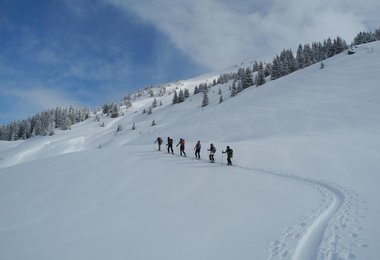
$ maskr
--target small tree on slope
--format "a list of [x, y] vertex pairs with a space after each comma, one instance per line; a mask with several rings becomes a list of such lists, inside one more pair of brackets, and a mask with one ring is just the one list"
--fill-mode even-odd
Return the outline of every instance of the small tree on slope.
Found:
[[203, 95], [202, 106], [203, 107], [207, 106], [209, 102], [207, 91], [203, 91]]

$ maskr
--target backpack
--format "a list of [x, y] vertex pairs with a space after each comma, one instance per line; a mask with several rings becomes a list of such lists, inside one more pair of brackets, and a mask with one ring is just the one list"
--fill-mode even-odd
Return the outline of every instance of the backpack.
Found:
[[227, 156], [231, 157], [232, 159], [233, 155], [233, 151], [230, 147], [230, 149], [226, 150]]

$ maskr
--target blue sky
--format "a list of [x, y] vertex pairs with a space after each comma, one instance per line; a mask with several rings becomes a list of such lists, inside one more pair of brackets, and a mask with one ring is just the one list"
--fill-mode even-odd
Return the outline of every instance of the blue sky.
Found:
[[0, 124], [25, 118], [44, 109], [71, 105], [95, 108], [101, 106], [105, 103], [119, 100], [125, 95], [135, 90], [146, 86], [194, 76], [206, 72], [224, 68], [243, 60], [254, 58], [271, 60], [272, 56], [285, 48], [294, 48], [300, 43], [323, 40], [323, 38], [340, 36], [349, 41], [361, 30], [374, 30], [380, 26], [380, 6], [379, 1], [368, 0], [365, 5], [355, 1], [320, 1], [296, 0], [282, 1], [278, 0], [266, 1], [244, 0], [137, 0], [0, 0]]

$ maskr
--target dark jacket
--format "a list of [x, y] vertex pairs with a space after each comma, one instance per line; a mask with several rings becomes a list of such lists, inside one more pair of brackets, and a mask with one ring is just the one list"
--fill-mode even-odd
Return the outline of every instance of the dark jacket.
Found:
[[227, 148], [225, 152], [224, 150], [223, 153], [227, 153], [228, 158], [229, 157], [233, 157], [233, 150], [231, 148]]
[[210, 149], [207, 150], [211, 152], [211, 153], [215, 153], [216, 151], [216, 150], [215, 146], [211, 145], [210, 144]]
[[154, 142], [157, 143], [160, 145], [161, 145], [163, 141], [162, 138], [158, 137], [156, 141]]

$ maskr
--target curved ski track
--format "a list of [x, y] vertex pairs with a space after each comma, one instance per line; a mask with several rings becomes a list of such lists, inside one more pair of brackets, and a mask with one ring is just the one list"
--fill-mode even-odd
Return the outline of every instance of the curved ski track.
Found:
[[[292, 225], [285, 228], [279, 238], [275, 241], [271, 243], [268, 249], [269, 254], [267, 260], [288, 259], [297, 260], [314, 259], [321, 260], [329, 259], [333, 260], [346, 259], [356, 259], [353, 249], [357, 247], [368, 247], [367, 240], [359, 235], [360, 231], [364, 229], [360, 224], [360, 220], [365, 217], [361, 211], [368, 209], [358, 204], [364, 204], [364, 202], [355, 191], [337, 184], [277, 171], [265, 169], [256, 169], [247, 167], [239, 166], [234, 162], [234, 167], [255, 173], [267, 175], [287, 181], [295, 182], [309, 187], [319, 192], [322, 196], [320, 203], [313, 208], [310, 215], [301, 217]], [[193, 160], [208, 162], [206, 159], [199, 160], [192, 157], [184, 157]]]
[[365, 217], [360, 211], [360, 204], [364, 203], [356, 192], [338, 184], [329, 183], [324, 181], [263, 169], [254, 169], [237, 166], [236, 167], [250, 171], [276, 177], [288, 181], [296, 182], [300, 184], [305, 185], [319, 192], [322, 198], [319, 204], [314, 207], [309, 215], [300, 218], [292, 225], [284, 229], [279, 239], [271, 243], [268, 252], [268, 260], [283, 259], [301, 260], [308, 259], [357, 259], [352, 250], [356, 247], [367, 247], [367, 240], [359, 236], [360, 231], [363, 229], [360, 225], [360, 219]]

